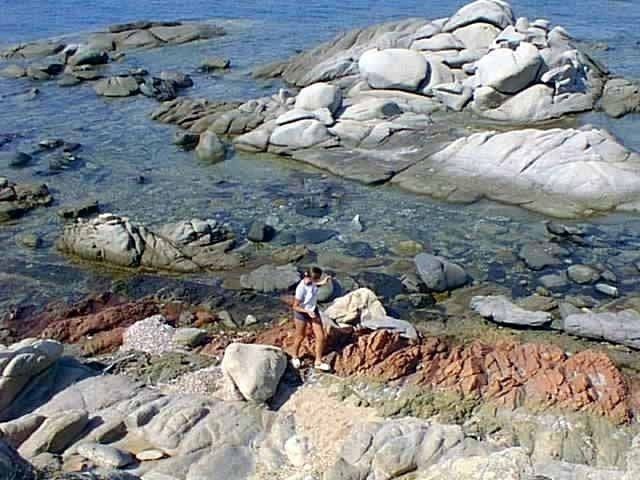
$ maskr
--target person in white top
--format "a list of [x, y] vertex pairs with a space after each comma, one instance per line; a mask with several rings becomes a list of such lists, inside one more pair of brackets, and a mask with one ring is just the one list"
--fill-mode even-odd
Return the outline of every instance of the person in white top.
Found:
[[299, 351], [304, 337], [312, 331], [315, 338], [315, 358], [314, 367], [319, 370], [324, 371], [330, 371], [331, 367], [322, 361], [325, 345], [326, 338], [317, 304], [318, 288], [328, 282], [331, 277], [322, 278], [323, 272], [319, 267], [314, 267], [305, 272], [303, 278], [297, 286], [293, 303], [295, 331], [295, 337], [292, 364], [295, 368], [299, 368], [301, 364], [299, 357]]

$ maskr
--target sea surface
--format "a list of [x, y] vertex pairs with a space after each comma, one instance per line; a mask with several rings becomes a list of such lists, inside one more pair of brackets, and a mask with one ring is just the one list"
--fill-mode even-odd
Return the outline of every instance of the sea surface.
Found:
[[[391, 187], [368, 187], [346, 181], [277, 157], [239, 153], [222, 164], [209, 165], [176, 148], [170, 143], [175, 127], [152, 122], [148, 116], [158, 103], [141, 96], [124, 99], [98, 98], [89, 84], [64, 89], [51, 82], [38, 84], [41, 93], [34, 99], [24, 94], [35, 85], [25, 80], [0, 80], [0, 135], [16, 134], [16, 141], [2, 148], [32, 151], [40, 139], [54, 137], [81, 143], [80, 161], [69, 169], [54, 175], [48, 166], [55, 154], [38, 156], [37, 162], [27, 168], [0, 172], [16, 181], [47, 182], [56, 200], [54, 207], [36, 210], [14, 224], [0, 226], [0, 308], [23, 303], [43, 303], [53, 299], [76, 297], [110, 282], [117, 274], [77, 263], [57, 253], [53, 244], [62, 227], [56, 209], [95, 197], [108, 210], [150, 225], [194, 217], [223, 219], [242, 236], [254, 218], [269, 218], [284, 233], [295, 233], [310, 228], [333, 228], [341, 234], [316, 248], [329, 252], [353, 252], [355, 242], [367, 242], [377, 255], [385, 255], [399, 240], [414, 239], [468, 267], [476, 279], [499, 281], [521, 293], [524, 285], [533, 290], [537, 282], [503, 252], [513, 252], [521, 243], [545, 238], [543, 216], [489, 202], [468, 206], [452, 205], [409, 194]], [[0, 0], [0, 46], [55, 36], [68, 37], [105, 28], [109, 24], [143, 19], [162, 20], [214, 20], [227, 29], [229, 35], [209, 41], [159, 49], [128, 52], [122, 68], [141, 66], [153, 73], [173, 68], [193, 75], [195, 86], [184, 93], [193, 97], [244, 100], [273, 93], [282, 86], [278, 81], [254, 81], [249, 74], [255, 66], [286, 57], [351, 28], [406, 17], [436, 18], [450, 15], [465, 2], [453, 0], [338, 1], [332, 0], [189, 1], [69, 0]], [[640, 79], [640, 2], [636, 0], [605, 1], [589, 0], [512, 1], [517, 16], [548, 19], [564, 27], [577, 39], [584, 43], [616, 74]], [[615, 215], [580, 223], [600, 247], [575, 250], [567, 261], [608, 262], [614, 257], [629, 258], [640, 252], [639, 217]], [[616, 134], [627, 146], [640, 151], [640, 124], [635, 116], [616, 121], [592, 113], [579, 120], [602, 126]], [[331, 209], [324, 220], [296, 214], [295, 205], [309, 197], [326, 199]], [[198, 63], [208, 56], [231, 57], [234, 69], [220, 77], [197, 72]], [[41, 234], [45, 241], [43, 249], [32, 250], [19, 245], [19, 237], [28, 233]], [[634, 292], [640, 280], [627, 273], [619, 287]], [[358, 214], [368, 229], [356, 234], [347, 225]], [[141, 174], [148, 180], [143, 186], [134, 181]]]

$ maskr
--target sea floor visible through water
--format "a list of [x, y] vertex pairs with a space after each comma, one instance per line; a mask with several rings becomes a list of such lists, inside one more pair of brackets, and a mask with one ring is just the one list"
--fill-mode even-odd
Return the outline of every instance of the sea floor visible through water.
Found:
[[[80, 264], [59, 254], [53, 245], [63, 226], [55, 211], [90, 199], [99, 200], [103, 211], [121, 214], [141, 223], [153, 225], [190, 218], [215, 218], [228, 222], [241, 239], [254, 219], [268, 220], [280, 233], [275, 243], [309, 229], [335, 230], [336, 236], [312, 249], [321, 255], [376, 256], [394, 258], [378, 270], [401, 274], [394, 250], [404, 239], [420, 242], [427, 249], [464, 265], [476, 281], [489, 280], [506, 285], [517, 296], [534, 292], [540, 276], [563, 267], [532, 274], [514, 257], [522, 243], [548, 240], [544, 216], [487, 201], [469, 205], [452, 205], [407, 193], [390, 186], [366, 186], [344, 180], [284, 158], [238, 152], [220, 164], [207, 164], [171, 144], [175, 127], [153, 122], [148, 116], [158, 104], [149, 98], [106, 99], [96, 96], [89, 84], [66, 89], [48, 81], [36, 85], [41, 93], [32, 99], [25, 94], [35, 84], [20, 80], [0, 80], [0, 134], [14, 139], [1, 149], [34, 152], [39, 140], [52, 137], [82, 144], [76, 163], [64, 171], [52, 171], [50, 163], [59, 153], [41, 153], [25, 168], [0, 172], [15, 182], [47, 182], [56, 201], [52, 207], [37, 209], [15, 223], [0, 226], [3, 260], [0, 265], [0, 310], [19, 304], [43, 304], [54, 299], [73, 298], [104, 286], [123, 273]], [[449, 14], [465, 2], [447, 1], [430, 6], [418, 1], [381, 2], [310, 2], [303, 7], [293, 2], [193, 2], [184, 6], [168, 0], [149, 2], [99, 1], [87, 6], [73, 0], [44, 4], [32, 0], [4, 6], [0, 25], [0, 45], [57, 35], [72, 35], [105, 27], [108, 23], [145, 18], [162, 19], [214, 19], [228, 31], [228, 36], [191, 44], [128, 53], [121, 68], [143, 67], [153, 73], [175, 69], [192, 75], [196, 85], [182, 94], [219, 100], [245, 100], [274, 93], [283, 86], [277, 81], [256, 81], [249, 75], [254, 66], [285, 57], [333, 36], [336, 32], [389, 19], [416, 16], [435, 18]], [[549, 18], [592, 47], [593, 53], [615, 72], [633, 78], [640, 78], [640, 54], [633, 33], [640, 17], [640, 6], [632, 1], [588, 2], [512, 1], [516, 14]], [[640, 283], [640, 272], [631, 268], [633, 259], [640, 258], [640, 216], [611, 215], [578, 222], [592, 242], [590, 246], [573, 246], [565, 263], [606, 263], [618, 274], [622, 293], [636, 292]], [[603, 126], [619, 137], [626, 146], [640, 151], [637, 117], [612, 120], [594, 112], [575, 121]], [[200, 61], [211, 56], [231, 57], [232, 69], [227, 73], [214, 75], [197, 72]], [[328, 205], [323, 217], [308, 217], [299, 206], [310, 201]], [[19, 239], [30, 232], [43, 236], [43, 248], [32, 249], [21, 246]], [[592, 287], [571, 285], [564, 290], [597, 296]], [[358, 214], [366, 230], [357, 233], [349, 223]], [[215, 276], [198, 276], [196, 280], [215, 283]]]

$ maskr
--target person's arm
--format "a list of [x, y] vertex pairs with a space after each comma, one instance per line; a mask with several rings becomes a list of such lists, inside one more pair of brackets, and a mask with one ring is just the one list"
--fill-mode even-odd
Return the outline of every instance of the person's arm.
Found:
[[292, 306], [293, 310], [302, 313], [308, 313], [307, 310], [303, 308], [300, 304], [300, 300], [297, 299], [299, 298], [294, 298]]
[[323, 279], [317, 282], [316, 281], [316, 286], [320, 287], [325, 285], [333, 278], [329, 275], [326, 275]]

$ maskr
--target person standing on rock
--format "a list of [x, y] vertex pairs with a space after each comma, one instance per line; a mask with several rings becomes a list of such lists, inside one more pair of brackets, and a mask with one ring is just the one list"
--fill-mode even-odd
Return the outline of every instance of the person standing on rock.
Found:
[[314, 267], [309, 270], [305, 271], [302, 279], [297, 286], [293, 303], [295, 331], [295, 339], [293, 352], [292, 365], [296, 368], [301, 367], [300, 352], [300, 348], [305, 336], [312, 330], [315, 340], [315, 358], [314, 367], [319, 370], [324, 371], [330, 371], [331, 367], [322, 361], [325, 345], [326, 337], [317, 304], [318, 292], [318, 288], [324, 285], [329, 281], [330, 277], [328, 276], [322, 279], [323, 272], [319, 267]]

